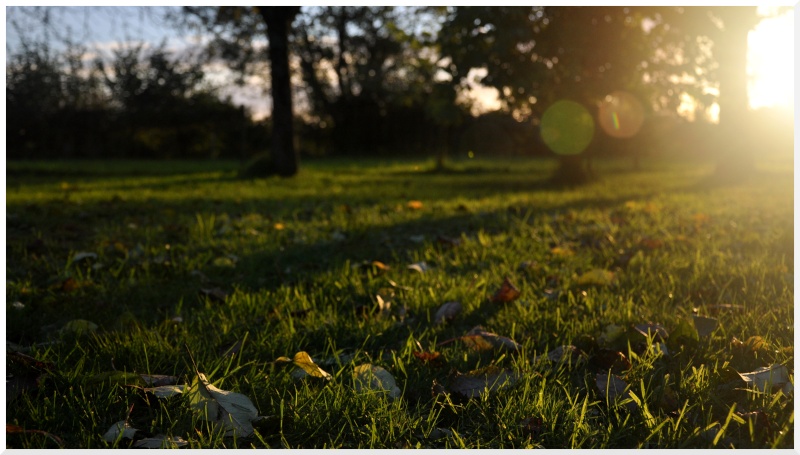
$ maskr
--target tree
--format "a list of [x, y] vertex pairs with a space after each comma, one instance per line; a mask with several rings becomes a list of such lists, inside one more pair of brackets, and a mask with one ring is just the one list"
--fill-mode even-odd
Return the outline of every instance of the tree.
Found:
[[435, 68], [426, 53], [432, 44], [432, 34], [423, 23], [434, 16], [426, 15], [427, 8], [361, 7], [320, 7], [306, 9], [298, 19], [294, 40], [305, 87], [305, 97], [310, 117], [329, 129], [333, 149], [345, 153], [362, 152], [375, 153], [377, 149], [398, 149], [394, 142], [409, 142], [411, 135], [426, 136], [431, 125], [424, 124], [424, 107], [432, 92]]
[[293, 114], [288, 45], [291, 23], [301, 7], [278, 7], [258, 6], [258, 10], [266, 25], [269, 44], [269, 54], [271, 73], [272, 117], [273, 128], [272, 133], [272, 158], [277, 174], [286, 177], [295, 175], [299, 168], [299, 156], [294, 147]]
[[243, 7], [223, 6], [221, 7], [184, 7], [183, 10], [190, 22], [197, 20], [200, 24], [192, 23], [213, 33], [215, 37], [210, 49], [211, 57], [220, 57], [232, 63], [233, 69], [239, 72], [239, 82], [243, 82], [245, 75], [253, 71], [252, 65], [259, 66], [263, 56], [254, 44], [255, 40], [259, 33], [265, 32], [268, 42], [267, 58], [269, 62], [270, 82], [270, 91], [272, 98], [272, 146], [268, 164], [259, 161], [248, 173], [273, 174], [288, 177], [296, 175], [299, 169], [299, 157], [294, 145], [294, 118], [289, 59], [289, 38], [293, 20], [300, 11], [300, 6], [271, 6]]
[[[692, 97], [701, 109], [718, 101], [721, 110], [720, 126], [733, 132], [739, 126], [747, 109], [746, 82], [746, 53], [747, 33], [757, 21], [755, 8], [716, 7], [712, 8], [646, 7], [460, 7], [453, 10], [441, 33], [442, 53], [452, 59], [447, 69], [454, 78], [463, 78], [471, 68], [482, 67], [487, 71], [481, 83], [497, 88], [506, 109], [519, 118], [535, 117], [555, 99], [570, 97], [590, 107], [613, 89], [623, 89], [637, 94], [649, 109], [675, 112], [685, 94]], [[741, 161], [730, 158], [743, 155], [732, 148], [724, 159], [728, 163]], [[578, 160], [566, 157], [561, 163], [574, 171]], [[719, 96], [713, 92], [716, 84]]]

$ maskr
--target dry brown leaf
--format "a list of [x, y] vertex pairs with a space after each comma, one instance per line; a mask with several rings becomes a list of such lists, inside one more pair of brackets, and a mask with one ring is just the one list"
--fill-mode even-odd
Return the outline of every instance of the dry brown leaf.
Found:
[[434, 317], [434, 324], [442, 324], [446, 322], [452, 321], [462, 310], [462, 306], [460, 302], [456, 301], [451, 301], [443, 304], [437, 311]]
[[444, 358], [440, 355], [442, 354], [437, 351], [427, 352], [419, 352], [413, 351], [412, 355], [426, 364], [436, 367], [442, 366], [445, 362]]
[[491, 302], [496, 303], [508, 303], [514, 301], [520, 297], [521, 293], [510, 281], [506, 276], [500, 288], [496, 292], [490, 299]]
[[494, 333], [484, 331], [481, 326], [476, 326], [465, 335], [459, 338], [464, 344], [473, 349], [479, 351], [495, 349], [514, 351], [521, 349], [521, 346], [512, 339], [498, 335]]
[[486, 368], [474, 371], [467, 374], [460, 374], [455, 377], [451, 383], [450, 388], [451, 391], [469, 398], [477, 397], [485, 391], [490, 393], [509, 386], [513, 385], [517, 379], [517, 375], [511, 371], [494, 366], [491, 366]]

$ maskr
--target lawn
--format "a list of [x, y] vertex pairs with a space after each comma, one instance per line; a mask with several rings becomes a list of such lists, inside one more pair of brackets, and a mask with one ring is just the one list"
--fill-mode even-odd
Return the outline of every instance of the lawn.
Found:
[[555, 162], [506, 159], [456, 162], [450, 172], [433, 173], [431, 161], [307, 161], [297, 178], [236, 179], [237, 163], [121, 162], [7, 163], [6, 210], [6, 448], [84, 448], [173, 446], [195, 448], [794, 448], [793, 176], [791, 168], [764, 162], [746, 181], [724, 184], [711, 180], [713, 165], [689, 162], [643, 162], [643, 170], [631, 171], [629, 162], [597, 162], [599, 181], [579, 188], [552, 189], [544, 185]]

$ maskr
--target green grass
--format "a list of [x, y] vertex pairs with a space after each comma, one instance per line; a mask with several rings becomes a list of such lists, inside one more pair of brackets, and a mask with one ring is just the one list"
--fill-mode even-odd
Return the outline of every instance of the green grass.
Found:
[[[648, 162], [642, 171], [630, 171], [628, 162], [597, 162], [601, 181], [573, 189], [550, 190], [544, 183], [556, 164], [550, 161], [508, 160], [456, 163], [454, 172], [430, 173], [431, 162], [308, 161], [295, 179], [236, 180], [237, 163], [175, 163], [119, 162], [7, 163], [6, 299], [7, 369], [13, 380], [8, 386], [7, 423], [57, 436], [67, 448], [128, 447], [129, 438], [107, 443], [102, 436], [115, 422], [126, 420], [142, 434], [180, 436], [193, 448], [271, 447], [296, 448], [737, 448], [794, 447], [793, 394], [747, 387], [736, 374], [775, 364], [786, 365], [793, 379], [793, 177], [791, 168], [765, 164], [746, 181], [726, 185], [709, 183], [712, 165]], [[160, 400], [130, 385], [140, 380], [113, 371], [178, 376], [178, 384], [191, 384], [196, 375], [189, 356], [216, 387], [248, 396], [262, 417], [251, 437], [225, 437], [190, 406], [190, 393]], [[457, 376], [486, 367], [510, 371], [516, 381], [469, 399], [453, 391]], [[624, 353], [631, 367], [617, 373], [629, 386], [628, 401], [607, 400], [594, 381], [606, 369], [601, 348]], [[403, 394], [398, 399], [355, 388], [353, 368], [366, 362], [382, 367], [394, 377]], [[463, 335], [476, 325], [520, 343], [519, 351], [473, 351], [462, 341], [444, 342]], [[305, 351], [333, 378], [297, 380], [278, 358]], [[55, 440], [42, 433], [7, 431], [7, 448], [57, 447]], [[669, 331], [665, 354], [631, 326], [658, 322]], [[559, 346], [572, 344], [583, 352], [567, 364], [533, 360]], [[513, 303], [489, 302], [506, 276], [522, 293]], [[435, 310], [448, 301], [460, 301], [463, 310], [447, 324], [434, 324]], [[718, 318], [719, 326], [708, 338], [696, 335], [692, 313]], [[612, 271], [612, 282], [583, 282], [580, 276], [596, 269]], [[73, 320], [91, 320], [97, 330], [62, 330]], [[423, 363], [414, 352], [439, 351], [439, 362]], [[215, 287], [228, 294], [222, 302], [201, 292]], [[378, 293], [392, 304], [388, 313], [378, 312]], [[407, 265], [423, 261], [431, 268], [423, 274], [409, 269]], [[98, 255], [75, 262], [71, 259], [81, 252]], [[370, 264], [374, 260], [391, 267], [385, 272]], [[434, 383], [444, 387], [445, 394], [433, 394]], [[24, 360], [17, 351], [47, 364]], [[238, 353], [224, 355], [237, 342]]]

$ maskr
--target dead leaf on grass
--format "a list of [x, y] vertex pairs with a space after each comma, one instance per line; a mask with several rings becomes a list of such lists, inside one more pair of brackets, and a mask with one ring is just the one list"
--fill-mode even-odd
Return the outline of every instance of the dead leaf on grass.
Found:
[[465, 335], [459, 338], [464, 344], [473, 349], [480, 351], [496, 349], [510, 351], [517, 351], [521, 349], [521, 346], [513, 340], [490, 332], [484, 331], [481, 326], [476, 326]]
[[719, 324], [718, 320], [714, 318], [699, 316], [694, 315], [693, 318], [695, 327], [700, 337], [706, 337], [715, 331]]
[[499, 390], [503, 388], [512, 386], [517, 381], [517, 375], [510, 370], [501, 368], [496, 366], [490, 366], [482, 369], [472, 371], [467, 374], [458, 374], [453, 380], [450, 385], [450, 390], [468, 398], [478, 397], [485, 392], [491, 393]]
[[178, 379], [176, 376], [164, 375], [158, 375], [140, 374], [140, 376], [145, 383], [151, 387], [155, 387], [171, 385], [176, 384]]
[[750, 386], [754, 386], [759, 390], [763, 392], [779, 388], [786, 394], [791, 393], [793, 389], [789, 376], [788, 370], [784, 365], [775, 364], [771, 366], [759, 368], [752, 372], [746, 373], [739, 373], [740, 377]]
[[437, 311], [434, 317], [434, 324], [442, 324], [446, 322], [452, 321], [462, 310], [462, 306], [460, 302], [456, 301], [451, 301], [443, 304]]
[[508, 277], [505, 277], [503, 282], [500, 287], [490, 299], [491, 303], [508, 303], [514, 301], [520, 297], [521, 293], [510, 281]]
[[258, 419], [258, 411], [247, 396], [242, 394], [218, 389], [209, 382], [203, 373], [196, 372], [197, 375], [186, 392], [190, 397], [191, 408], [199, 412], [200, 418], [222, 426], [226, 431], [226, 435], [231, 436], [235, 434], [241, 437], [249, 437], [253, 432], [252, 422]]
[[387, 371], [381, 367], [368, 364], [363, 364], [355, 367], [353, 372], [354, 378], [354, 385], [356, 392], [360, 392], [368, 390], [387, 393], [389, 397], [394, 399], [400, 397], [402, 392], [396, 384], [394, 377]]
[[98, 255], [96, 253], [90, 252], [78, 252], [72, 257], [71, 261], [72, 263], [76, 263], [81, 261], [85, 259], [97, 259]]
[[281, 357], [276, 361], [281, 362], [290, 362], [297, 368], [292, 372], [292, 376], [298, 379], [301, 379], [308, 376], [327, 380], [331, 379], [331, 375], [318, 366], [313, 360], [307, 352], [301, 351], [294, 355], [293, 359], [290, 360], [286, 357]]
[[139, 430], [132, 427], [127, 421], [123, 420], [115, 423], [111, 426], [107, 432], [103, 435], [103, 439], [107, 442], [112, 443], [116, 441], [119, 438], [133, 439], [135, 434]]
[[[626, 390], [628, 385], [623, 379], [613, 374], [609, 375], [604, 373], [598, 373], [596, 376], [596, 385], [605, 398], [610, 402], [614, 402], [618, 400], [623, 400], [631, 398], [630, 391]], [[631, 411], [637, 409], [637, 404], [633, 401], [628, 401], [625, 405], [626, 408]]]
[[430, 365], [435, 367], [439, 367], [443, 365], [445, 361], [441, 354], [437, 351], [425, 352], [419, 352], [415, 351], [411, 354], [425, 364]]
[[179, 436], [168, 437], [164, 435], [160, 434], [150, 438], [144, 438], [133, 442], [131, 446], [133, 448], [148, 449], [170, 449], [179, 448], [188, 445], [188, 442]]
[[420, 273], [424, 273], [430, 270], [430, 266], [424, 261], [420, 261], [420, 262], [409, 264], [407, 267], [408, 269], [416, 271]]
[[552, 350], [545, 356], [541, 355], [534, 358], [533, 363], [537, 363], [546, 359], [554, 363], [562, 364], [571, 362], [574, 363], [584, 360], [585, 355], [576, 347], [572, 345], [562, 345]]

